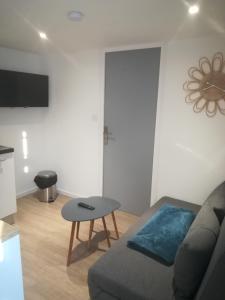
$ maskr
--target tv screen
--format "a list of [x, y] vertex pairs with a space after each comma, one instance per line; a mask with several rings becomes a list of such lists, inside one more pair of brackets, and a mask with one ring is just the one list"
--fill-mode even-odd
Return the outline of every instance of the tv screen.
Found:
[[0, 107], [48, 107], [48, 76], [44, 75], [41, 75], [19, 72], [3, 70], [0, 70]]

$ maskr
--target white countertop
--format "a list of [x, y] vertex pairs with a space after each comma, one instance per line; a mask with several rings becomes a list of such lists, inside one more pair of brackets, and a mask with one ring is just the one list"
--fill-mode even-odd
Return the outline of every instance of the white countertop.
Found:
[[10, 225], [7, 223], [1, 220], [0, 221], [0, 242], [3, 242], [9, 239], [18, 234], [18, 229], [16, 225]]

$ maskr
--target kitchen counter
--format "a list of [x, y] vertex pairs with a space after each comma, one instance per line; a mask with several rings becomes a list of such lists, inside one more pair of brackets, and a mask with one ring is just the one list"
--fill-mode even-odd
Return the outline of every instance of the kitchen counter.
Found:
[[3, 242], [13, 237], [18, 234], [18, 228], [14, 225], [9, 225], [9, 224], [5, 222], [0, 220], [0, 242]]
[[0, 284], [0, 300], [7, 299], [25, 300], [24, 299], [23, 283], [22, 270], [21, 258], [20, 243], [20, 238], [18, 230], [16, 226], [12, 226], [0, 220], [0, 279], [1, 277]]
[[10, 147], [0, 146], [0, 154], [4, 154], [14, 152], [14, 149]]

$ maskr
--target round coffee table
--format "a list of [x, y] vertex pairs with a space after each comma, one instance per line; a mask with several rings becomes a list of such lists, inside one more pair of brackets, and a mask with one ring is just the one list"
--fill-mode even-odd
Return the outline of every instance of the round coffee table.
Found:
[[[95, 220], [101, 218], [103, 223], [105, 233], [106, 233], [107, 242], [109, 247], [111, 246], [106, 224], [105, 220], [105, 216], [111, 214], [113, 221], [117, 238], [119, 239], [119, 235], [115, 217], [114, 211], [120, 208], [121, 204], [117, 201], [109, 198], [97, 196], [96, 197], [82, 198], [73, 199], [67, 202], [64, 206], [61, 211], [63, 218], [72, 223], [70, 239], [68, 254], [67, 262], [67, 266], [71, 265], [70, 264], [75, 230], [77, 225], [76, 238], [79, 239], [79, 234], [80, 222], [86, 221], [90, 221], [89, 237], [88, 244], [88, 248], [90, 245]], [[78, 206], [79, 201], [95, 207], [95, 209], [91, 210]]]

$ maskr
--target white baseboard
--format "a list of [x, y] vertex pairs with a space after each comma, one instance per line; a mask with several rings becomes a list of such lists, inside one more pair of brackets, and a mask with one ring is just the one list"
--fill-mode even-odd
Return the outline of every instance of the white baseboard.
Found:
[[[59, 188], [57, 188], [57, 192], [60, 194], [73, 198], [83, 198], [86, 196], [76, 195], [63, 189]], [[30, 194], [34, 193], [38, 191], [38, 188], [35, 187], [35, 188], [30, 189], [23, 192], [17, 194], [16, 197], [18, 199], [26, 196]]]
[[76, 195], [63, 189], [59, 188], [57, 188], [57, 192], [60, 194], [73, 198], [78, 198], [82, 196]]
[[18, 199], [26, 196], [30, 194], [34, 193], [39, 189], [35, 187], [35, 188], [30, 189], [20, 193], [17, 193], [16, 198]]

